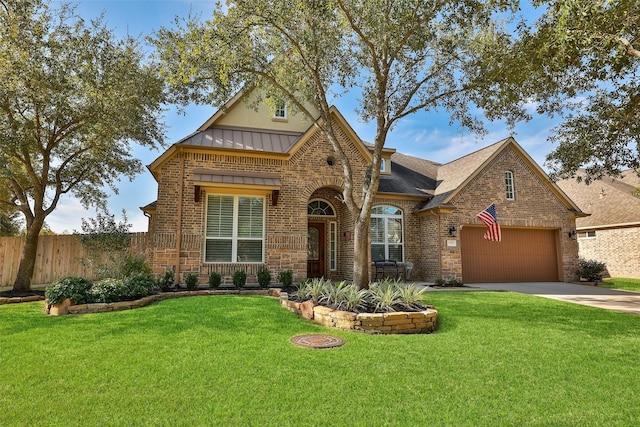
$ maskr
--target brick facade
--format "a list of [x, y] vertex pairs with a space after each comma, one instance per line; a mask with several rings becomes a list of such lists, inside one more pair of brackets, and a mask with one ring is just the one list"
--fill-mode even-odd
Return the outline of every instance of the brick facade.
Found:
[[597, 260], [605, 263], [607, 268], [607, 273], [612, 277], [617, 277], [640, 278], [640, 260], [636, 249], [640, 247], [640, 227], [633, 227], [621, 228], [599, 229], [595, 230], [595, 237], [579, 238], [579, 256], [588, 260]]
[[[255, 273], [263, 264], [270, 268], [274, 282], [279, 272], [289, 269], [294, 271], [294, 282], [307, 278], [308, 222], [325, 223], [325, 277], [335, 280], [350, 280], [353, 275], [354, 248], [352, 238], [353, 218], [341, 200], [343, 185], [343, 169], [328, 141], [318, 132], [312, 132], [290, 152], [279, 155], [255, 151], [206, 148], [176, 145], [176, 150], [154, 166], [154, 175], [159, 183], [156, 209], [148, 227], [153, 236], [153, 267], [156, 275], [169, 268], [178, 271], [177, 280], [182, 281], [188, 272], [198, 272], [203, 284], [211, 271], [218, 271], [228, 280], [235, 270], [245, 269], [249, 282], [256, 282]], [[577, 242], [568, 236], [568, 231], [575, 228], [575, 221], [563, 199], [517, 149], [507, 146], [472, 176], [448, 203], [451, 209], [420, 212], [420, 207], [428, 197], [380, 194], [373, 205], [391, 205], [403, 211], [404, 261], [413, 263], [411, 280], [433, 281], [439, 278], [462, 277], [461, 241], [457, 236], [455, 245], [446, 244], [452, 239], [448, 230], [452, 224], [459, 230], [466, 226], [480, 224], [475, 215], [494, 201], [499, 207], [499, 221], [502, 227], [524, 227], [556, 230], [557, 236], [561, 280], [574, 280], [577, 263]], [[265, 201], [265, 220], [264, 263], [204, 263], [206, 205], [208, 194], [225, 194], [263, 196]], [[206, 169], [210, 171], [258, 173], [278, 176], [280, 183], [276, 202], [272, 189], [258, 186], [239, 188], [224, 187], [220, 184], [205, 185], [195, 180], [196, 169]], [[346, 124], [339, 126], [338, 138], [350, 159], [357, 198], [362, 188], [362, 179], [369, 163], [362, 144], [353, 139]], [[308, 216], [307, 203], [318, 199], [327, 202], [334, 210], [334, 216]], [[335, 270], [330, 268], [329, 250], [330, 226], [333, 222], [336, 226], [337, 246], [337, 262]], [[516, 200], [505, 200], [504, 171], [514, 172]]]
[[[554, 229], [558, 231], [561, 257], [561, 280], [575, 281], [575, 271], [577, 267], [577, 241], [568, 236], [568, 231], [575, 228], [575, 221], [569, 213], [567, 207], [549, 187], [549, 183], [544, 181], [514, 149], [505, 149], [451, 200], [456, 209], [450, 213], [442, 215], [440, 231], [437, 237], [442, 248], [442, 265], [440, 273], [441, 277], [462, 277], [461, 251], [459, 237], [457, 246], [447, 246], [446, 241], [452, 238], [448, 235], [448, 225], [453, 224], [459, 230], [466, 225], [482, 225], [476, 215], [494, 201], [499, 208], [498, 220], [502, 228], [515, 227]], [[504, 177], [506, 171], [513, 171], [516, 191], [515, 200], [506, 200]]]

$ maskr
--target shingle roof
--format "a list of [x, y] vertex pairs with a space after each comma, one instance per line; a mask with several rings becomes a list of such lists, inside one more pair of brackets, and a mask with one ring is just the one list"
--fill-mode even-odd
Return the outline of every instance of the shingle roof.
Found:
[[595, 181], [588, 185], [583, 181], [579, 183], [574, 179], [562, 180], [556, 184], [586, 213], [591, 213], [590, 217], [576, 218], [576, 227], [583, 228], [602, 227], [625, 224], [640, 223], [640, 197], [632, 195], [634, 191], [640, 184], [638, 178], [633, 171], [625, 171], [625, 178], [618, 179], [609, 177]]
[[181, 140], [177, 144], [215, 148], [235, 149], [252, 151], [256, 151], [280, 153], [285, 153], [292, 147], [302, 134], [290, 132], [276, 132], [265, 130], [215, 127], [202, 131], [198, 131]]
[[474, 152], [441, 166], [437, 168], [437, 177], [436, 186], [433, 198], [426, 203], [421, 209], [428, 209], [439, 206], [455, 191], [474, 173], [495, 153], [500, 149], [511, 139], [507, 138], [480, 150]]
[[378, 192], [383, 193], [403, 194], [424, 196], [425, 198], [432, 194], [435, 187], [435, 180], [426, 176], [399, 163], [394, 163], [394, 157], [392, 157], [391, 175], [381, 174], [380, 177]]

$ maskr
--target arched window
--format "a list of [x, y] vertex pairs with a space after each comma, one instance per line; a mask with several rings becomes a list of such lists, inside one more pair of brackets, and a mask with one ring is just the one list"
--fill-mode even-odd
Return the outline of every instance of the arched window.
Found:
[[505, 171], [505, 196], [507, 200], [515, 200], [515, 191], [514, 176], [513, 172], [509, 171]]
[[394, 260], [402, 263], [404, 254], [403, 246], [404, 242], [403, 233], [403, 213], [401, 209], [391, 206], [376, 206], [372, 208], [370, 229], [371, 239], [371, 253], [372, 261], [383, 259]]
[[321, 216], [335, 216], [334, 211], [330, 204], [323, 200], [312, 200], [308, 205], [308, 215]]

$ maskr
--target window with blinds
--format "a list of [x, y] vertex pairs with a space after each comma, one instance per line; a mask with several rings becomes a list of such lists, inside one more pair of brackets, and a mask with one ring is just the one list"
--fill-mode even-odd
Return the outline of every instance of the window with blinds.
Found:
[[394, 260], [398, 262], [403, 262], [403, 215], [402, 210], [392, 206], [377, 206], [372, 209], [370, 226], [371, 246], [371, 257], [372, 261], [385, 259]]
[[260, 197], [242, 196], [208, 195], [207, 200], [205, 258], [205, 262], [215, 263], [228, 262], [249, 263], [253, 262], [260, 263], [264, 261], [263, 251], [264, 233], [264, 198]]

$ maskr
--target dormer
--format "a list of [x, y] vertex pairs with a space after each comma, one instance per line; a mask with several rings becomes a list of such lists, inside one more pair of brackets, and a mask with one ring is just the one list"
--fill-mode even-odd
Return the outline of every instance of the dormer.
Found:
[[[386, 175], [391, 174], [391, 168], [392, 164], [391, 159], [392, 154], [396, 152], [396, 149], [392, 148], [383, 148], [381, 154], [381, 159], [380, 170], [381, 174]], [[370, 152], [373, 153], [373, 145], [367, 144]]]

